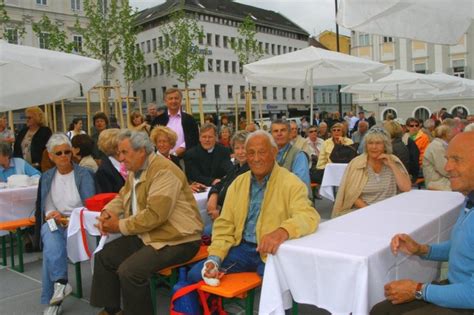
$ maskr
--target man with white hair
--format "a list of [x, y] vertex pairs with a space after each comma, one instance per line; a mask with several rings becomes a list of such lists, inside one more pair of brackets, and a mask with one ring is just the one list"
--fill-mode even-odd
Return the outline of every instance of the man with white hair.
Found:
[[105, 308], [98, 314], [105, 315], [121, 314], [121, 305], [123, 305], [123, 314], [153, 314], [149, 280], [156, 271], [190, 260], [199, 250], [203, 225], [195, 199], [184, 174], [174, 163], [164, 157], [154, 154], [154, 148], [147, 134], [124, 129], [118, 136], [119, 161], [124, 163], [129, 172], [125, 185], [118, 194], [101, 212], [98, 226], [102, 234], [113, 233], [121, 233], [121, 237], [105, 245], [104, 249], [95, 256], [95, 261], [90, 304]]
[[196, 282], [202, 279], [202, 274], [205, 278], [214, 279], [222, 277], [218, 271], [219, 267], [224, 267], [230, 273], [249, 271], [255, 271], [262, 276], [267, 255], [276, 253], [281, 243], [288, 239], [298, 238], [314, 232], [319, 224], [320, 218], [307, 196], [307, 192], [303, 182], [285, 168], [279, 166], [276, 160], [278, 149], [274, 139], [266, 131], [257, 131], [249, 135], [246, 141], [246, 150], [247, 160], [250, 170], [236, 178], [228, 189], [225, 202], [221, 214], [214, 222], [212, 242], [208, 250], [209, 256], [207, 261], [199, 263], [192, 268], [188, 275], [188, 281]]

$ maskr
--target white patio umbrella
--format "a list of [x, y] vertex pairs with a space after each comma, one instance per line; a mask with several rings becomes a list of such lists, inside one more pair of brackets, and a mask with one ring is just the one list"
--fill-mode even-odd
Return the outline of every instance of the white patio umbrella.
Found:
[[444, 89], [451, 89], [461, 87], [461, 83], [459, 80], [455, 80], [441, 76], [428, 75], [400, 70], [394, 70], [391, 74], [372, 83], [363, 83], [346, 86], [340, 91], [345, 93], [360, 94], [378, 94], [382, 93], [386, 94], [390, 94], [398, 98], [410, 98], [417, 94], [426, 94], [438, 92]]
[[312, 120], [313, 114], [313, 97], [312, 89], [314, 85], [321, 85], [350, 84], [360, 82], [366, 82], [372, 79], [377, 79], [389, 74], [390, 70], [387, 65], [366, 59], [356, 57], [310, 46], [306, 48], [289, 53], [261, 60], [250, 64], [244, 65], [243, 73], [249, 83], [262, 85], [267, 84], [279, 86], [299, 86], [306, 85], [311, 88], [310, 98], [311, 104], [310, 114]]
[[471, 24], [474, 18], [474, 1], [470, 0], [355, 0], [340, 0], [337, 22], [341, 25], [352, 30], [371, 34], [407, 38], [434, 43], [455, 45]]
[[25, 46], [9, 44], [0, 39], [0, 111], [5, 111], [23, 108], [34, 105], [45, 104], [71, 97], [81, 96], [81, 87], [84, 94], [96, 84], [101, 82], [102, 72], [101, 61], [72, 54]]
[[451, 81], [459, 83], [461, 85], [451, 88], [441, 89], [440, 91], [436, 91], [432, 94], [437, 97], [446, 97], [450, 96], [467, 97], [474, 97], [474, 80], [467, 79], [450, 75], [440, 72], [436, 72], [429, 75], [429, 76]]

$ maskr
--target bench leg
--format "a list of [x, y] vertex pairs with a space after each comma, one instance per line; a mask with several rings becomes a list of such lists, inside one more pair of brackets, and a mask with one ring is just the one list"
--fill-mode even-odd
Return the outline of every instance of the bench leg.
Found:
[[74, 293], [73, 294], [76, 298], [80, 298], [79, 299], [83, 297], [82, 284], [82, 277], [81, 266], [80, 262], [77, 262], [74, 264], [75, 268], [76, 285], [76, 289]]
[[152, 276], [150, 279], [150, 289], [152, 304], [153, 310], [153, 314], [157, 315], [157, 292], [158, 280], [156, 275], [152, 275]]
[[255, 294], [255, 289], [251, 289], [253, 290], [248, 291], [247, 296], [245, 299], [245, 314], [248, 315], [253, 315], [253, 310]]
[[292, 315], [298, 315], [298, 303], [294, 301], [293, 300], [292, 307]]
[[2, 264], [3, 266], [7, 266], [7, 255], [6, 240], [6, 236], [8, 235], [3, 235], [5, 236], [1, 236], [2, 252]]
[[23, 244], [22, 231], [19, 227], [16, 232], [17, 243], [17, 247], [19, 263], [18, 269], [15, 269], [18, 271], [22, 273], [24, 272], [23, 253]]
[[10, 254], [11, 266], [14, 270], [15, 269], [15, 265], [14, 250], [14, 236], [12, 232], [9, 232], [10, 240]]

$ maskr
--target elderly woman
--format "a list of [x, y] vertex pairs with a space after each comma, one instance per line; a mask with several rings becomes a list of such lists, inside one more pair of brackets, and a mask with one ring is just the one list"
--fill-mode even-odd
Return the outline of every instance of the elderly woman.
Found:
[[50, 129], [44, 125], [44, 115], [42, 111], [39, 107], [32, 107], [25, 110], [26, 120], [26, 127], [19, 132], [14, 145], [14, 156], [22, 158], [39, 170], [43, 152], [52, 133]]
[[106, 155], [102, 159], [99, 167], [95, 175], [96, 188], [98, 193], [104, 193], [113, 192], [118, 193], [119, 191], [125, 183], [127, 174], [126, 169], [123, 164], [119, 162], [118, 141], [118, 136], [120, 132], [120, 129], [115, 128], [111, 129], [107, 129], [101, 132], [98, 142], [98, 148]]
[[219, 139], [219, 143], [223, 146], [229, 148], [231, 147], [231, 142], [232, 132], [230, 128], [226, 126], [222, 126], [220, 130]]
[[150, 132], [150, 127], [146, 121], [145, 122], [145, 117], [138, 111], [133, 111], [130, 115], [130, 120], [129, 129], [132, 130], [142, 132], [146, 132], [149, 136]]
[[411, 183], [407, 172], [403, 164], [396, 156], [392, 154], [392, 147], [389, 135], [382, 129], [375, 127], [368, 131], [366, 137], [364, 153], [351, 161], [345, 171], [336, 199], [333, 209], [332, 217], [338, 216], [360, 208], [362, 208], [395, 195], [399, 192], [405, 192], [411, 190]]
[[93, 159], [92, 154], [94, 146], [94, 143], [91, 137], [85, 134], [81, 134], [74, 137], [71, 142], [72, 146], [73, 157], [75, 162], [79, 163], [79, 166], [89, 169], [94, 173], [98, 170], [97, 162]]
[[[217, 218], [223, 205], [227, 190], [230, 185], [234, 180], [238, 176], [248, 171], [249, 169], [247, 162], [245, 147], [245, 142], [249, 133], [246, 131], [239, 131], [232, 137], [231, 144], [234, 154], [234, 166], [220, 182], [212, 186], [209, 192], [208, 198], [207, 209], [208, 214], [213, 221]], [[210, 235], [212, 225], [205, 227], [204, 234]]]
[[446, 151], [448, 144], [457, 133], [456, 130], [447, 125], [444, 124], [437, 127], [434, 131], [434, 140], [427, 146], [423, 160], [423, 172], [426, 188], [433, 190], [444, 190], [449, 191], [451, 190], [450, 181], [447, 173], [444, 168], [446, 164]]
[[83, 123], [83, 122], [81, 118], [74, 118], [72, 122], [69, 127], [69, 131], [66, 134], [71, 141], [75, 136], [83, 134], [87, 134], [86, 133], [83, 129], [82, 131]]
[[174, 155], [170, 154], [171, 151], [174, 147], [176, 143], [178, 135], [171, 129], [167, 127], [163, 126], [156, 126], [152, 131], [150, 137], [157, 150], [157, 153], [169, 159], [173, 162], [179, 167], [181, 168], [178, 157]]
[[32, 176], [40, 178], [41, 174], [38, 170], [34, 168], [27, 162], [21, 158], [12, 158], [12, 153], [11, 144], [4, 142], [0, 142], [0, 182], [7, 182], [8, 177], [12, 175], [17, 174]]
[[[414, 156], [412, 161], [409, 150], [402, 140], [403, 134], [403, 130], [399, 123], [393, 120], [386, 120], [383, 125], [384, 128], [387, 132], [390, 137], [392, 146], [392, 154], [398, 157], [405, 167], [409, 173], [413, 175], [415, 179], [418, 174], [418, 157]], [[413, 173], [409, 170], [413, 169], [411, 167], [412, 163], [414, 169]]]
[[44, 314], [55, 314], [63, 299], [71, 293], [72, 289], [68, 282], [68, 269], [66, 243], [67, 229], [64, 224], [73, 209], [84, 205], [84, 201], [95, 194], [94, 181], [89, 171], [77, 165], [72, 163], [72, 150], [70, 141], [66, 135], [57, 133], [51, 136], [47, 144], [49, 156], [56, 166], [44, 173], [41, 179], [39, 197], [39, 202], [43, 219], [41, 229], [41, 238], [43, 246], [43, 261], [42, 284], [41, 303], [49, 305]]

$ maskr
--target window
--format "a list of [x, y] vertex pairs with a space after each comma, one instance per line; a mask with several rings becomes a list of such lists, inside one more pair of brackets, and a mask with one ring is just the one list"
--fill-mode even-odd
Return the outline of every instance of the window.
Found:
[[141, 42], [141, 51], [144, 52], [145, 52], [145, 42]]
[[199, 36], [198, 41], [199, 44], [202, 45], [204, 44], [204, 36]]
[[156, 102], [157, 98], [156, 100], [156, 88], [152, 88], [151, 90], [152, 98], [152, 102]]
[[393, 37], [388, 37], [384, 36], [383, 38], [383, 42], [386, 43], [392, 43], [393, 41]]
[[273, 87], [273, 100], [277, 100], [277, 87]]
[[160, 36], [158, 39], [158, 46], [161, 50], [163, 47], [163, 37]]
[[212, 35], [211, 33], [207, 33], [207, 44], [208, 46], [212, 46]]
[[296, 100], [296, 89], [294, 88], [292, 88], [291, 92], [292, 96], [292, 100]]
[[167, 89], [166, 86], [162, 86], [161, 88], [163, 97], [162, 97], [164, 100], [165, 93]]
[[304, 90], [302, 87], [300, 90], [300, 99], [303, 100], [304, 100]]
[[271, 54], [274, 55], [275, 55], [275, 44], [271, 44]]
[[158, 63], [154, 63], [153, 66], [153, 76], [157, 76], [158, 74]]
[[169, 60], [167, 60], [165, 64], [166, 68], [166, 74], [169, 75], [171, 71], [171, 64]]
[[208, 59], [208, 71], [211, 72], [213, 71], [213, 59]]
[[221, 72], [221, 60], [216, 60], [216, 72]]
[[157, 49], [157, 42], [156, 38], [153, 38], [152, 41], [152, 47], [154, 53]]
[[267, 98], [267, 87], [262, 87], [262, 97], [265, 101]]
[[292, 47], [288, 47], [288, 51], [291, 52], [292, 52], [293, 48], [292, 50]]
[[201, 94], [202, 98], [206, 98], [206, 84], [201, 84], [200, 86]]
[[256, 93], [257, 95], [256, 90], [256, 86], [252, 86], [251, 88], [252, 92], [252, 99], [256, 99]]
[[215, 45], [216, 47], [220, 47], [220, 35], [217, 35], [216, 33], [215, 38]]
[[150, 53], [151, 51], [151, 41], [149, 40], [147, 40], [146, 45], [147, 49], [147, 53]]
[[232, 73], [236, 73], [236, 69], [237, 63], [236, 61], [232, 61]]
[[229, 71], [229, 61], [225, 60], [224, 63], [224, 72], [228, 73]]
[[287, 88], [282, 88], [282, 96], [283, 100], [286, 100], [287, 98], [286, 94], [287, 90]]
[[332, 104], [332, 95], [333, 97], [332, 92], [328, 92], [328, 100], [329, 104]]
[[389, 115], [393, 116], [394, 119], [397, 118], [397, 113], [394, 109], [390, 108], [389, 108], [384, 111], [382, 117], [383, 115], [383, 120], [387, 120], [387, 116]]
[[452, 63], [453, 69], [452, 67], [453, 73], [454, 76], [465, 78], [465, 60], [463, 59], [459, 60], [453, 60]]
[[80, 0], [71, 0], [71, 9], [74, 11], [79, 11], [80, 9]]
[[141, 90], [142, 94], [142, 100], [145, 104], [147, 100], [146, 99], [146, 90]]
[[240, 99], [244, 99], [245, 97], [245, 86], [240, 86]]
[[160, 71], [160, 75], [163, 75], [164, 73], [164, 66], [163, 62], [160, 61], [159, 64]]
[[326, 103], [326, 93], [324, 92], [321, 93], [322, 98], [322, 102], [323, 104]]
[[74, 52], [78, 52], [76, 53], [82, 52], [83, 48], [83, 43], [82, 41], [83, 39], [81, 35], [75, 35], [73, 36], [74, 48]]
[[18, 33], [17, 29], [12, 29], [10, 28], [6, 30], [6, 36], [8, 43], [13, 44], [18, 44]]
[[269, 43], [265, 43], [265, 53], [268, 54], [269, 54]]
[[466, 119], [468, 113], [467, 109], [463, 106], [457, 106], [452, 109], [451, 113], [454, 117], [458, 117], [462, 119]]
[[233, 87], [232, 85], [228, 85], [227, 89], [228, 95], [228, 99], [232, 99], [233, 97]]
[[235, 37], [231, 37], [230, 41], [231, 47], [232, 48], [234, 48], [235, 44]]
[[426, 64], [424, 63], [419, 63], [421, 64], [416, 64], [414, 65], [414, 69], [416, 73], [424, 73], [422, 74], [426, 73]]
[[47, 5], [47, 0], [36, 0], [36, 4], [39, 5]]
[[214, 85], [215, 99], [219, 99], [220, 97], [220, 85]]
[[287, 50], [287, 46], [283, 46], [283, 54], [286, 54]]
[[223, 36], [223, 46], [224, 48], [228, 48], [228, 38], [227, 36]]
[[428, 109], [424, 107], [418, 107], [414, 112], [414, 117], [422, 121], [423, 122], [430, 117], [430, 113]]
[[44, 49], [48, 49], [49, 47], [50, 34], [49, 33], [41, 32], [39, 36], [39, 47]]
[[280, 55], [281, 53], [281, 45], [277, 45], [277, 54]]
[[243, 63], [239, 62], [239, 73], [242, 74], [243, 72]]
[[168, 34], [165, 34], [164, 39], [164, 46], [165, 48], [169, 47], [170, 43], [170, 38]]
[[152, 65], [150, 64], [148, 65], [147, 66], [147, 76], [150, 77], [152, 76]]
[[359, 46], [366, 46], [370, 45], [369, 38], [369, 34], [359, 34]]

